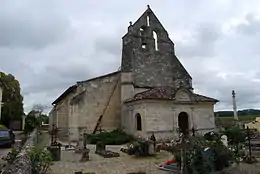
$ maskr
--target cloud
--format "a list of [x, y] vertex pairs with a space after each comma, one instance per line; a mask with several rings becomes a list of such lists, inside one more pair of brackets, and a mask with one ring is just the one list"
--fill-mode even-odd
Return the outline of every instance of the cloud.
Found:
[[41, 3], [32, 3], [32, 8], [26, 9], [26, 5], [18, 4], [7, 3], [0, 7], [0, 43], [0, 47], [7, 47], [11, 48], [24, 47], [28, 47], [38, 49], [43, 48], [49, 44], [54, 44], [54, 43], [63, 41], [69, 33], [70, 35], [73, 33], [70, 29], [70, 23], [69, 19], [65, 18], [56, 9], [51, 6], [41, 6], [40, 4], [45, 5]]
[[258, 18], [260, 1], [254, 0], [247, 2], [240, 0], [227, 0], [197, 1], [189, 0], [185, 1], [167, 0], [162, 2], [151, 0], [125, 2], [117, 0], [107, 1], [63, 1], [59, 0], [55, 1], [24, 0], [23, 3], [6, 1], [2, 2], [0, 8], [0, 71], [13, 74], [20, 81], [24, 98], [25, 110], [29, 111], [34, 103], [40, 103], [49, 105], [67, 88], [78, 81], [90, 78], [117, 70], [120, 65], [121, 57], [121, 37], [126, 33], [129, 22], [137, 20], [149, 4], [168, 32], [175, 44], [176, 53], [180, 60], [193, 78], [194, 86], [197, 92], [219, 99], [220, 103], [216, 105], [216, 109], [231, 109], [231, 90], [236, 89], [239, 108], [259, 108], [260, 102], [258, 87], [260, 77], [258, 68], [260, 55], [258, 47], [260, 38], [259, 31], [260, 22]]

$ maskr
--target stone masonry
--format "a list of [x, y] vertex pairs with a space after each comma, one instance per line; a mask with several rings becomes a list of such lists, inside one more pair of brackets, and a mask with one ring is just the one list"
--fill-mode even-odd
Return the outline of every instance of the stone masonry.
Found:
[[53, 108], [50, 114], [50, 120], [51, 124], [56, 124], [60, 130], [59, 138], [65, 138], [71, 141], [79, 140], [83, 132], [92, 132], [100, 116], [103, 115], [101, 123], [101, 128], [105, 130], [112, 130], [118, 128], [122, 128], [128, 133], [137, 136], [141, 136], [145, 138], [153, 133], [159, 138], [164, 139], [171, 139], [177, 136], [181, 132], [186, 132], [193, 128], [197, 129], [197, 132], [202, 133], [209, 131], [214, 130], [215, 126], [214, 115], [214, 105], [219, 100], [193, 93], [192, 78], [178, 59], [175, 53], [174, 43], [170, 39], [168, 33], [162, 25], [149, 6], [147, 9], [135, 23], [130, 22], [127, 33], [122, 37], [122, 47], [121, 70], [105, 75], [84, 81], [78, 82], [70, 87], [53, 102]]

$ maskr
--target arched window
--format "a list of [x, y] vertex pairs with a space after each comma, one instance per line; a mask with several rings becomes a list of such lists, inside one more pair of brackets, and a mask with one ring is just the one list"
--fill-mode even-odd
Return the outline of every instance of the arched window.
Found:
[[136, 117], [136, 127], [138, 131], [141, 131], [142, 129], [142, 123], [141, 116], [138, 112], [135, 117]]
[[158, 37], [156, 32], [154, 30], [153, 32], [153, 36], [154, 40], [155, 50], [158, 51]]

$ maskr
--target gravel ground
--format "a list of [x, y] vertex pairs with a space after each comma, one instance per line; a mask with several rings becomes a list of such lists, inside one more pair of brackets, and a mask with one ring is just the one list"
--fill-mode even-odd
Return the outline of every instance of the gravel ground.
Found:
[[[83, 162], [79, 162], [81, 155], [73, 153], [75, 151], [62, 151], [62, 158], [60, 162], [55, 162], [51, 169], [51, 174], [74, 174], [75, 171], [91, 172], [95, 172], [97, 174], [125, 174], [129, 172], [145, 171], [150, 174], [166, 174], [169, 172], [158, 170], [156, 166], [161, 163], [171, 158], [170, 154], [166, 152], [160, 152], [157, 156], [153, 157], [143, 158], [137, 158], [133, 156], [130, 156], [124, 153], [120, 152], [120, 157], [114, 158], [104, 158], [94, 153], [95, 149], [95, 145], [89, 145], [88, 147], [90, 150], [90, 161], [82, 163]], [[115, 152], [119, 152], [120, 146], [107, 146], [107, 149]]]
[[[10, 153], [11, 149], [12, 148], [2, 148], [1, 146], [0, 151], [0, 164], [6, 163], [5, 162], [5, 161], [1, 159], [4, 157], [8, 154], [9, 151]], [[16, 142], [14, 146], [14, 147], [18, 146], [21, 141], [21, 139], [23, 135], [19, 134], [22, 132], [13, 132], [15, 133], [16, 141], [15, 139]]]

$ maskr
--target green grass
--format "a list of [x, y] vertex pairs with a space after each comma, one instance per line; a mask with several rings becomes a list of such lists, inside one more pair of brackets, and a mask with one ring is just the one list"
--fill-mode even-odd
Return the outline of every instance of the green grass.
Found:
[[[239, 120], [242, 121], [251, 121], [256, 120], [254, 119], [258, 116], [253, 116], [249, 115], [247, 116], [238, 116]], [[222, 121], [233, 121], [234, 119], [234, 117], [232, 116], [228, 116], [226, 117], [217, 117]]]

